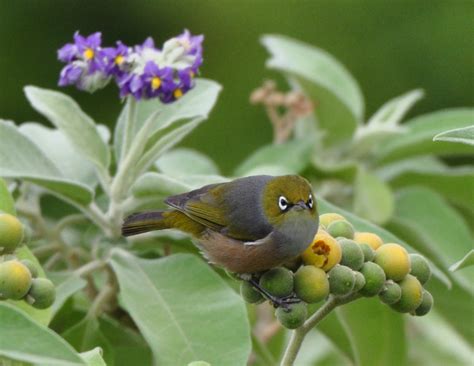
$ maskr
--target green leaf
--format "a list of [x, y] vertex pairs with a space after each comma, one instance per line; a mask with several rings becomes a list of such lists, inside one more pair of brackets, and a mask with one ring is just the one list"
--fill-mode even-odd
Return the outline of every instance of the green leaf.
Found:
[[471, 249], [462, 259], [456, 262], [452, 265], [449, 267], [450, 271], [454, 272], [466, 267], [474, 265], [474, 250]]
[[151, 197], [153, 196], [165, 198], [171, 195], [179, 194], [191, 190], [199, 188], [205, 185], [224, 182], [228, 180], [228, 179], [221, 176], [213, 175], [193, 175], [176, 178], [160, 173], [148, 172], [141, 176], [132, 187], [132, 192], [135, 197]]
[[0, 212], [3, 212], [8, 213], [12, 215], [16, 215], [15, 204], [15, 203], [12, 196], [11, 195], [5, 180], [0, 178]]
[[102, 357], [102, 350], [98, 347], [95, 348], [89, 351], [81, 353], [80, 355], [84, 361], [85, 361], [88, 366], [107, 366], [107, 365]]
[[[419, 232], [421, 237], [425, 238], [425, 245], [418, 245], [415, 241], [412, 245], [429, 258], [437, 259], [439, 263], [443, 263], [444, 269], [448, 269], [450, 264], [462, 256], [472, 248], [473, 239], [468, 228], [463, 219], [458, 212], [449, 206], [440, 195], [426, 188], [418, 187], [413, 187], [400, 190], [397, 195], [396, 211], [394, 216], [403, 222], [408, 222], [413, 230]], [[403, 238], [403, 234], [400, 229], [399, 235]]]
[[[376, 172], [377, 175], [389, 182], [391, 187], [396, 188], [411, 186], [423, 186], [431, 189], [442, 195], [455, 205], [464, 207], [467, 209], [474, 210], [474, 168], [470, 166], [448, 167], [440, 163], [436, 166], [430, 166], [427, 159], [408, 159], [411, 161], [402, 161], [394, 163], [384, 167]], [[458, 189], [461, 187], [465, 187], [465, 189]]]
[[245, 308], [241, 298], [232, 290], [225, 283], [209, 266], [195, 256], [183, 254], [179, 254], [156, 260], [147, 260], [139, 259], [122, 250], [115, 249], [112, 254], [111, 262], [118, 279], [123, 303], [152, 349], [157, 362], [161, 365], [179, 365], [196, 360], [204, 359], [212, 364], [221, 365], [244, 365], [250, 353], [251, 343], [249, 335], [250, 331]]
[[349, 139], [352, 135], [356, 127], [363, 120], [364, 106], [363, 97], [357, 82], [341, 63], [328, 53], [314, 46], [280, 35], [265, 35], [261, 41], [272, 57], [266, 62], [268, 67], [282, 71], [297, 83], [315, 103], [316, 107], [315, 112], [321, 129], [327, 131], [325, 141], [331, 145]]
[[235, 175], [238, 176], [254, 175], [258, 168], [264, 168], [270, 166], [276, 166], [278, 167], [287, 174], [296, 174], [302, 171], [308, 164], [311, 157], [311, 152], [313, 148], [313, 141], [308, 139], [302, 140], [294, 140], [286, 142], [282, 144], [274, 145], [274, 144], [264, 146], [258, 149], [243, 162], [239, 166], [235, 171]]
[[409, 356], [410, 364], [415, 365], [469, 365], [472, 360], [472, 350], [469, 344], [453, 330], [452, 326], [435, 312], [431, 312], [422, 318], [413, 318], [409, 319], [409, 328], [416, 330], [413, 332], [408, 332], [408, 342], [412, 351]]
[[93, 197], [93, 191], [88, 187], [80, 183], [72, 181], [64, 176], [59, 169], [42, 151], [36, 144], [23, 134], [11, 123], [0, 120], [0, 136], [2, 136], [2, 140], [0, 144], [0, 172], [1, 176], [11, 178], [21, 178], [41, 186], [54, 193], [78, 203], [85, 204], [89, 203]]
[[86, 316], [78, 323], [64, 332], [62, 335], [64, 339], [78, 351], [83, 352], [97, 346], [101, 347], [104, 353], [104, 357], [108, 365], [113, 364], [114, 359], [113, 348], [109, 341], [105, 337], [99, 329], [99, 321], [95, 318]]
[[335, 178], [340, 179], [344, 181], [352, 183], [358, 171], [358, 162], [351, 160], [341, 161], [334, 157], [322, 156], [319, 154], [314, 154], [311, 161], [312, 162], [312, 166], [309, 172], [314, 169], [318, 177], [329, 178]]
[[375, 175], [360, 167], [354, 183], [354, 213], [371, 221], [380, 224], [385, 223], [392, 215], [394, 207], [394, 199], [390, 187]]
[[26, 96], [34, 109], [43, 115], [55, 126], [62, 131], [72, 145], [76, 150], [78, 154], [82, 155], [101, 169], [106, 170], [110, 163], [110, 152], [108, 147], [101, 137], [97, 128], [92, 118], [82, 111], [78, 104], [70, 97], [62, 93], [56, 91], [30, 86], [24, 88]]
[[474, 110], [466, 108], [444, 110], [420, 116], [409, 121], [404, 124], [407, 130], [405, 134], [395, 137], [379, 147], [375, 154], [378, 164], [385, 163], [413, 156], [433, 154], [437, 154], [445, 156], [456, 154], [468, 154], [472, 153], [472, 148], [463, 144], [453, 144], [446, 142], [432, 142], [433, 136], [448, 129], [465, 127], [473, 124], [474, 114]]
[[444, 285], [436, 278], [432, 278], [426, 285], [427, 290], [430, 291], [434, 299], [434, 310], [442, 316], [458, 334], [464, 338], [471, 346], [474, 346], [474, 328], [471, 321], [473, 296], [472, 291], [468, 291], [457, 283], [453, 278], [451, 290], [447, 291]]
[[324, 334], [342, 354], [350, 360], [352, 364], [358, 364], [358, 353], [353, 340], [352, 330], [347, 325], [335, 312], [333, 312], [323, 319], [317, 327], [317, 330]]
[[101, 333], [113, 347], [114, 359], [114, 366], [147, 365], [153, 365], [152, 353], [149, 347], [141, 335], [137, 332], [130, 329], [113, 319], [106, 317], [102, 317], [99, 321]]
[[85, 365], [85, 363], [67, 342], [58, 335], [49, 329], [39, 324], [34, 321], [22, 311], [5, 302], [0, 302], [0, 317], [1, 321], [0, 332], [0, 356], [6, 357], [12, 359], [37, 364], [44, 364], [50, 366], [68, 366]]
[[363, 298], [352, 303], [342, 306], [336, 310], [337, 315], [347, 326], [351, 331], [353, 341], [359, 357], [358, 364], [366, 366], [392, 365], [397, 366], [407, 365], [407, 347], [404, 326], [404, 315], [399, 314], [384, 305], [376, 298], [369, 299]]
[[[52, 312], [51, 308], [43, 309], [37, 309], [33, 307], [23, 300], [16, 301], [12, 300], [7, 300], [7, 302], [22, 310], [38, 323], [42, 325], [48, 325], [52, 318]], [[15, 251], [15, 255], [19, 260], [26, 259], [31, 261], [35, 264], [38, 269], [38, 277], [47, 278], [47, 277], [39, 262], [26, 245], [23, 245]]]
[[70, 141], [61, 131], [45, 127], [37, 123], [29, 123], [21, 124], [18, 129], [21, 133], [25, 135], [39, 147], [46, 157], [50, 159], [59, 170], [64, 177], [72, 181], [86, 185], [92, 189], [94, 189], [98, 181], [94, 167], [94, 165], [87, 160], [72, 147]]
[[157, 160], [155, 164], [162, 173], [173, 176], [180, 176], [193, 174], [200, 175], [219, 175], [219, 170], [216, 164], [207, 156], [195, 150], [184, 148], [177, 148], [179, 149], [174, 149], [164, 154]]
[[467, 127], [463, 128], [454, 129], [440, 133], [433, 137], [433, 141], [441, 141], [461, 143], [470, 145], [474, 145], [474, 125], [472, 125]]
[[385, 103], [369, 120], [365, 125], [359, 125], [353, 137], [351, 152], [351, 156], [356, 155], [361, 156], [371, 151], [386, 140], [393, 136], [399, 135], [404, 133], [405, 129], [399, 125], [402, 119], [408, 111], [417, 101], [423, 97], [423, 92], [418, 89], [397, 97]]

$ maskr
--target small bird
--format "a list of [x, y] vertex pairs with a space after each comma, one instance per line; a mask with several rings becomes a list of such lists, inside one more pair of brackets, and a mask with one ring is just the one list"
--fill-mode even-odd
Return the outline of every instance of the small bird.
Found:
[[238, 274], [254, 274], [278, 266], [299, 256], [311, 243], [318, 229], [319, 218], [311, 186], [307, 180], [297, 175], [275, 176], [260, 175], [236, 179], [230, 182], [207, 185], [201, 188], [185, 193], [168, 197], [165, 201], [171, 209], [131, 214], [125, 219], [122, 228], [122, 235], [129, 236], [154, 230], [177, 229], [186, 233], [197, 239], [197, 245], [209, 262]]

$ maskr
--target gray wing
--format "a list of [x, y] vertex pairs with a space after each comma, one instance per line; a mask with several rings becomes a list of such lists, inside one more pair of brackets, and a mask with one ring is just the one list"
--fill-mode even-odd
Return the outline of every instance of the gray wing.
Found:
[[272, 231], [272, 227], [264, 217], [262, 205], [262, 192], [267, 182], [274, 177], [268, 176], [254, 176], [237, 179], [230, 182], [210, 185], [179, 195], [169, 197], [165, 202], [176, 209], [184, 213], [194, 220], [212, 229], [232, 238], [244, 241], [256, 241], [265, 237]]

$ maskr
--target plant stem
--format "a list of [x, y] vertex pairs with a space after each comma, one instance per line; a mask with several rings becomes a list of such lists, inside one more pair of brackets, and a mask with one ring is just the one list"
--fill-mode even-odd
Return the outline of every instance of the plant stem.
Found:
[[105, 261], [99, 260], [95, 260], [91, 262], [90, 262], [75, 270], [74, 273], [79, 276], [86, 276], [92, 273], [105, 267], [106, 265]]
[[136, 100], [130, 95], [127, 99], [127, 116], [125, 122], [124, 134], [123, 139], [121, 152], [120, 161], [122, 161], [128, 152], [131, 145], [133, 130], [135, 124], [136, 114]]
[[338, 306], [338, 298], [331, 296], [311, 317], [307, 319], [303, 325], [295, 330], [293, 332], [280, 365], [283, 366], [289, 366], [293, 365], [304, 339], [307, 333], [315, 326], [336, 307]]

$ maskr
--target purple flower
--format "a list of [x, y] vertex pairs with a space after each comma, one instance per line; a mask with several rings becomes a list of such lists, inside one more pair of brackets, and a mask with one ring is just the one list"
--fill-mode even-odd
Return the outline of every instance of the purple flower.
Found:
[[106, 59], [105, 72], [109, 75], [121, 76], [130, 66], [129, 64], [130, 60], [128, 59], [131, 52], [131, 49], [120, 41], [118, 41], [116, 47], [111, 47], [105, 48], [101, 51], [105, 56]]
[[202, 35], [194, 36], [186, 29], [182, 34], [167, 41], [161, 49], [156, 48], [154, 40], [149, 36], [141, 45], [129, 47], [119, 41], [115, 47], [101, 48], [101, 33], [98, 32], [85, 37], [76, 32], [74, 36], [74, 43], [67, 44], [58, 50], [58, 59], [66, 64], [60, 72], [59, 86], [74, 85], [80, 89], [92, 92], [105, 86], [113, 77], [119, 87], [121, 98], [131, 95], [136, 99], [145, 99], [158, 98], [165, 103], [173, 102], [194, 87], [194, 78], [199, 72], [199, 68], [203, 62], [202, 51], [202, 43], [204, 38]]
[[154, 62], [150, 61], [145, 65], [145, 67], [142, 79], [145, 84], [144, 91], [144, 98], [149, 99], [155, 97], [159, 97], [163, 95], [167, 94], [173, 91], [175, 85], [173, 81], [173, 70], [168, 67], [161, 68], [157, 66]]
[[189, 30], [185, 29], [183, 33], [177, 36], [176, 38], [186, 50], [187, 54], [192, 55], [202, 55], [202, 43], [204, 39], [204, 35], [192, 36]]
[[105, 70], [105, 55], [101, 47], [101, 32], [96, 32], [84, 38], [77, 31], [74, 35], [74, 43], [69, 43], [58, 50], [58, 60], [69, 63], [61, 70], [59, 84], [60, 86], [75, 85], [80, 89], [92, 92], [105, 86], [110, 79]]

